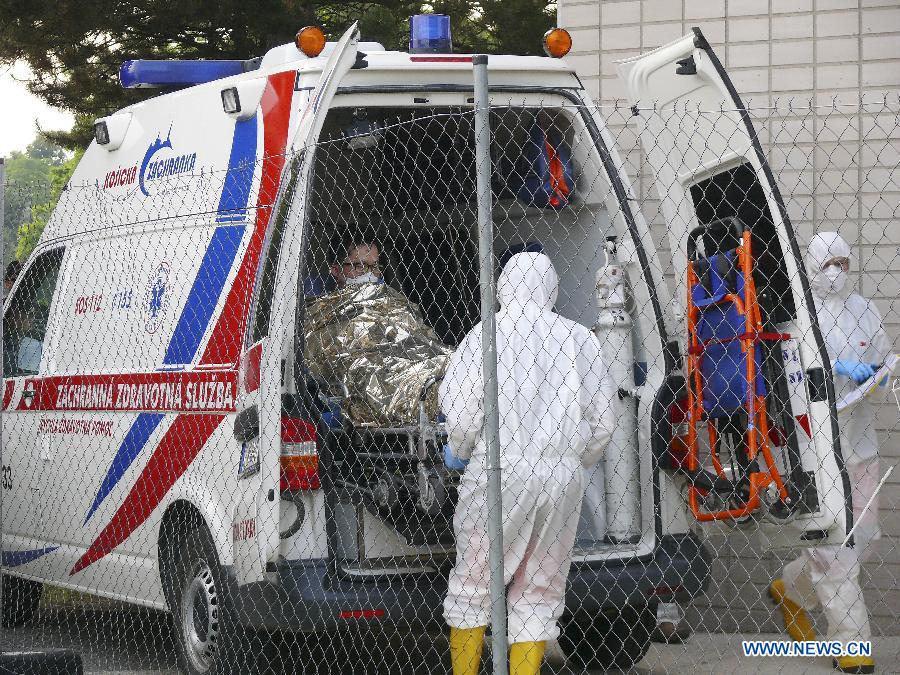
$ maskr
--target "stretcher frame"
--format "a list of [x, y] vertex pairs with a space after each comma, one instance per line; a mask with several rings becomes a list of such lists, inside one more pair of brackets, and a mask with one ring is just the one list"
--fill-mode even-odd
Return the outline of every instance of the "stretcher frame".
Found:
[[[440, 382], [440, 378], [432, 378], [423, 385], [419, 395], [417, 423], [394, 427], [356, 426], [347, 417], [338, 431], [344, 438], [347, 452], [352, 458], [348, 467], [349, 475], [334, 475], [334, 485], [353, 502], [361, 503], [375, 515], [391, 525], [412, 544], [452, 543], [452, 518], [461, 471], [447, 468], [444, 464], [442, 448], [447, 441], [446, 425], [442, 422], [430, 419], [426, 410], [426, 401], [431, 390]], [[338, 382], [325, 384], [320, 388], [324, 392], [340, 391], [340, 395], [326, 394], [327, 400], [340, 405], [342, 411], [346, 411], [350, 394], [346, 384]], [[395, 442], [397, 438], [404, 439], [405, 452], [371, 450], [371, 446]], [[368, 480], [354, 480], [358, 475], [367, 473]]]
[[[688, 402], [687, 473], [692, 480], [688, 488], [688, 504], [697, 521], [739, 520], [751, 517], [761, 504], [764, 492], [774, 487], [777, 501], [787, 504], [791, 501], [770, 447], [768, 418], [765, 395], [756, 393], [756, 346], [760, 341], [785, 339], [781, 334], [764, 332], [753, 275], [752, 239], [750, 229], [737, 218], [724, 218], [695, 228], [688, 235], [687, 293], [688, 351], [687, 362]], [[739, 339], [744, 356], [747, 386], [743, 407], [747, 420], [747, 427], [743, 435], [748, 468], [759, 468], [758, 455], [762, 454], [766, 470], [748, 470], [746, 498], [739, 497], [740, 477], [727, 475], [719, 455], [719, 434], [715, 421], [705, 414], [701, 365], [704, 351], [712, 344], [722, 344]], [[694, 303], [693, 290], [700, 282], [696, 267], [697, 237], [714, 227], [732, 225], [740, 243], [734, 251], [738, 267], [744, 278], [744, 298], [735, 293], [727, 293], [713, 304], [731, 303], [744, 321], [744, 333], [733, 338], [701, 340], [697, 332], [701, 311]], [[697, 426], [700, 421], [706, 421], [713, 472], [700, 467], [699, 442]], [[704, 510], [701, 503], [711, 492], [732, 495], [739, 502], [730, 508]]]

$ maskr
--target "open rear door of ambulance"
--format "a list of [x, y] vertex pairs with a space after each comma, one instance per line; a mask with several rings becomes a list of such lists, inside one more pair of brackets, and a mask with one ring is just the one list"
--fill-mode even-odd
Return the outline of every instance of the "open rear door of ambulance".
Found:
[[[818, 323], [801, 253], [785, 205], [748, 112], [714, 51], [698, 28], [689, 35], [653, 51], [618, 63], [618, 71], [627, 91], [659, 196], [673, 258], [676, 295], [688, 307], [689, 268], [697, 270], [719, 252], [737, 256], [746, 229], [752, 248], [752, 274], [762, 318], [762, 332], [754, 332], [764, 376], [763, 415], [757, 422], [768, 424], [768, 448], [784, 489], [774, 481], [763, 487], [751, 513], [726, 517], [728, 501], [746, 499], [746, 495], [725, 495], [708, 480], [701, 491], [696, 482], [697, 468], [673, 466], [702, 497], [691, 507], [697, 519], [712, 527], [723, 523], [759, 527], [774, 546], [807, 546], [819, 543], [840, 544], [853, 526], [849, 479], [842, 459], [830, 364]], [[698, 436], [707, 446], [696, 451], [706, 476], [726, 478], [734, 485], [746, 476], [747, 467], [714, 461], [705, 431]], [[704, 389], [707, 380], [697, 380], [691, 393]], [[753, 427], [753, 417], [747, 412], [742, 424]], [[708, 283], [695, 275], [691, 284]], [[690, 364], [688, 345], [681, 346]], [[746, 340], [746, 332], [733, 339]]]
[[[354, 23], [331, 50], [320, 74], [301, 91], [296, 91], [297, 73], [292, 71], [271, 75], [257, 115], [265, 114], [281, 127], [279, 146], [265, 153], [260, 190], [269, 189], [273, 196], [261, 201], [271, 220], [258, 246], [263, 253], [254, 298], [253, 343], [243, 352], [235, 436], [242, 449], [238, 475], [242, 486], [235, 508], [233, 535], [236, 575], [240, 584], [263, 580], [267, 565], [278, 556], [280, 540], [286, 493], [299, 500], [301, 494], [319, 489], [315, 423], [301, 413], [305, 406], [295, 404], [299, 396], [285, 387], [283, 374], [292, 368], [293, 337], [303, 225], [307, 203], [304, 190], [311, 164], [310, 149], [320, 133], [325, 115], [341, 80], [356, 62], [360, 31]], [[298, 518], [286, 513], [289, 522]], [[257, 340], [257, 326], [263, 326]], [[267, 139], [277, 134], [267, 131]]]

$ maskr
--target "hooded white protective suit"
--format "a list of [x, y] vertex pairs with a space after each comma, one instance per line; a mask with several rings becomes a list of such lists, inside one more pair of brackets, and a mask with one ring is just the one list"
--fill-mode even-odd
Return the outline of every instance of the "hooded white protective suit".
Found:
[[[596, 463], [608, 441], [614, 424], [611, 404], [612, 386], [606, 379], [598, 342], [589, 330], [552, 312], [558, 290], [558, 277], [547, 255], [523, 252], [512, 257], [500, 275], [498, 292], [501, 308], [497, 315], [497, 343], [504, 554], [504, 581], [507, 586], [509, 642], [535, 642], [556, 639], [583, 493], [583, 467]], [[481, 324], [474, 327], [451, 357], [439, 394], [454, 455], [472, 458], [461, 480], [454, 522], [457, 556], [444, 606], [445, 619], [453, 628], [477, 628], [490, 622], [489, 569], [483, 400], [484, 396]]]
[[[880, 477], [874, 405], [867, 397], [839, 414], [841, 450], [850, 476], [855, 521], [860, 521], [854, 533], [855, 548], [824, 546], [803, 551], [799, 558], [784, 567], [783, 577], [789, 598], [808, 610], [821, 602], [828, 621], [828, 640], [868, 640], [871, 635], [867, 612], [859, 583], [860, 561], [870, 542], [880, 536], [877, 499], [872, 504], [864, 517], [860, 519], [862, 510], [873, 494]], [[891, 346], [883, 329], [881, 317], [874, 303], [853, 292], [844, 272], [832, 265], [825, 269], [824, 264], [834, 258], [850, 258], [850, 247], [838, 233], [824, 232], [814, 236], [808, 247], [807, 264], [819, 322], [833, 368], [838, 361], [869, 363], [878, 367], [889, 354]], [[838, 399], [857, 386], [849, 376], [839, 374], [835, 368], [835, 392]]]

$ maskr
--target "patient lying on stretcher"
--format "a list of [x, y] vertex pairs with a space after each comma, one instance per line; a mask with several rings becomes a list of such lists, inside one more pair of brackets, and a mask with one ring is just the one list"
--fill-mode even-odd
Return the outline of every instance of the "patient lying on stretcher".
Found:
[[[344, 411], [356, 426], [396, 427], [414, 424], [418, 421], [420, 395], [425, 385], [442, 377], [452, 349], [441, 342], [435, 333], [424, 321], [418, 307], [400, 292], [381, 282], [377, 247], [373, 244], [350, 242], [332, 265], [330, 278], [307, 280], [305, 334], [307, 364], [312, 372], [328, 381], [344, 383], [349, 393], [349, 409]], [[426, 400], [426, 413], [432, 421], [437, 413], [437, 387], [431, 387]]]

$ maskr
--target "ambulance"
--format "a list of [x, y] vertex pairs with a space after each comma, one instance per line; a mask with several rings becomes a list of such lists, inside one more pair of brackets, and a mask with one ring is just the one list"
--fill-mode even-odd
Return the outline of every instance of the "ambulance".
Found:
[[[478, 320], [478, 247], [473, 164], [473, 56], [452, 53], [447, 38], [412, 35], [410, 54], [362, 41], [356, 26], [329, 44], [318, 29], [303, 29], [296, 40], [249, 61], [127, 61], [119, 74], [125, 87], [159, 87], [161, 94], [97, 120], [93, 139], [12, 291], [4, 309], [3, 520], [4, 626], [31, 619], [45, 583], [173, 613], [181, 668], [190, 673], [251, 672], [261, 650], [249, 640], [266, 629], [323, 635], [353, 621], [440, 627], [447, 574], [455, 556], [452, 522], [458, 471], [444, 467], [442, 419], [422, 413], [419, 422], [396, 428], [359, 427], [349, 422], [343, 388], [310, 372], [304, 361], [304, 281], [329, 267], [326, 243], [343, 223], [377, 212], [382, 241], [414, 240], [417, 253], [382, 250], [393, 271], [384, 278], [420, 303], [425, 318], [450, 347]], [[679, 464], [687, 351], [656, 247], [609, 129], [572, 67], [556, 57], [489, 56], [495, 247], [538, 239], [561, 273], [557, 311], [596, 330], [605, 347], [619, 339], [616, 413], [622, 428], [590, 480], [570, 577], [560, 643], [567, 656], [585, 667], [628, 667], [645, 656], [659, 601], [688, 601], [705, 591], [711, 559], [692, 526], [685, 490], [700, 488], [707, 507], [717, 492]], [[816, 382], [790, 399], [814, 438], [792, 449], [806, 483], [803, 499], [769, 501], [741, 521], [795, 546], [843, 540], [851, 527], [830, 387], [826, 387], [824, 351], [793, 233], [754, 133], [738, 119], [742, 134], [727, 162], [677, 167], [659, 178], [685, 193], [671, 227], [693, 228], [692, 187], [734, 167], [765, 196], [771, 227], [798, 290], [785, 323], [800, 374]], [[711, 50], [690, 41], [640, 58], [629, 66], [637, 97], [701, 90], [708, 105], [741, 105]], [[568, 150], [566, 203], [549, 208], [516, 195], [516, 172], [502, 162], [527, 146], [535, 129]], [[565, 55], [568, 36], [559, 30], [545, 40], [554, 56]], [[675, 74], [691, 58], [695, 73]], [[668, 154], [696, 158], [679, 146]]]

